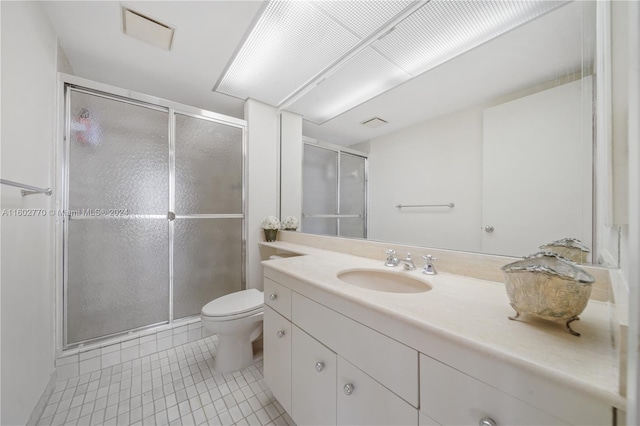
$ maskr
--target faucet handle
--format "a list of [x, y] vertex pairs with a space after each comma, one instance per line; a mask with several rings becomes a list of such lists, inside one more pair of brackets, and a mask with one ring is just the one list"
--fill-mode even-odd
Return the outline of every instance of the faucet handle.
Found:
[[392, 249], [388, 249], [390, 250], [386, 250], [387, 258], [385, 262], [385, 266], [392, 267], [397, 266], [399, 263], [399, 259], [394, 255], [396, 255], [396, 251]]
[[412, 260], [412, 258], [411, 253], [407, 253], [407, 257], [406, 260]]
[[423, 273], [429, 275], [433, 275], [437, 274], [437, 272], [432, 262], [436, 260], [437, 260], [437, 258], [431, 255], [430, 255], [423, 256], [423, 259], [426, 260], [426, 264], [423, 270]]

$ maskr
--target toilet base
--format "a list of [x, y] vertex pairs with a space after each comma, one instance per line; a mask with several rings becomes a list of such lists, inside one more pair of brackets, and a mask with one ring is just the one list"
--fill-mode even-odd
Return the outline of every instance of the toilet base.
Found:
[[218, 334], [218, 343], [213, 362], [213, 367], [216, 372], [228, 372], [240, 370], [253, 364], [253, 350], [252, 343], [248, 336], [228, 335]]

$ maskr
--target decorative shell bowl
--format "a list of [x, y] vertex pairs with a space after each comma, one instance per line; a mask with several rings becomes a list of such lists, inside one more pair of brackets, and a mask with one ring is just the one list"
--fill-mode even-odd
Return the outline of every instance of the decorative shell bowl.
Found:
[[544, 251], [555, 253], [574, 262], [581, 264], [585, 263], [590, 252], [589, 248], [586, 246], [579, 240], [572, 238], [565, 238], [560, 240], [554, 241], [548, 244], [539, 247]]
[[567, 329], [571, 334], [580, 335], [571, 329], [570, 323], [576, 321], [587, 305], [595, 278], [572, 262], [555, 253], [545, 252], [540, 252], [502, 267], [505, 278], [505, 285], [510, 304], [516, 312], [516, 316], [509, 319], [516, 319], [523, 313], [551, 320], [565, 320]]

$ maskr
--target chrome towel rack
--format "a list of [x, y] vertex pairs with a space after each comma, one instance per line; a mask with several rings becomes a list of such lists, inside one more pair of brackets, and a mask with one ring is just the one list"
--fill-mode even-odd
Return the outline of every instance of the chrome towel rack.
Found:
[[305, 218], [361, 218], [362, 216], [363, 215], [357, 214], [310, 214], [302, 213], [302, 217]]
[[396, 205], [396, 208], [400, 209], [404, 208], [425, 207], [447, 207], [451, 208], [455, 207], [455, 203], [449, 203], [445, 204], [431, 204], [411, 205], [406, 205], [400, 204]]
[[4, 179], [0, 179], [0, 184], [21, 188], [21, 193], [23, 197], [26, 196], [36, 194], [44, 194], [48, 196], [52, 194], [52, 188], [41, 188], [30, 185], [20, 183]]

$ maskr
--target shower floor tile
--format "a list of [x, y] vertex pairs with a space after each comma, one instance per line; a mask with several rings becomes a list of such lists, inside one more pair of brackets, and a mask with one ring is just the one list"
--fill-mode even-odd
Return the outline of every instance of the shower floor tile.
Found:
[[112, 425], [134, 425], [138, 426], [155, 425], [218, 425], [295, 426], [293, 421], [274, 397], [264, 382], [262, 360], [242, 370], [230, 373], [218, 373], [213, 368], [213, 359], [216, 349], [217, 337], [211, 336], [206, 338], [79, 376], [71, 379], [58, 382], [37, 425], [79, 425], [83, 426]]

